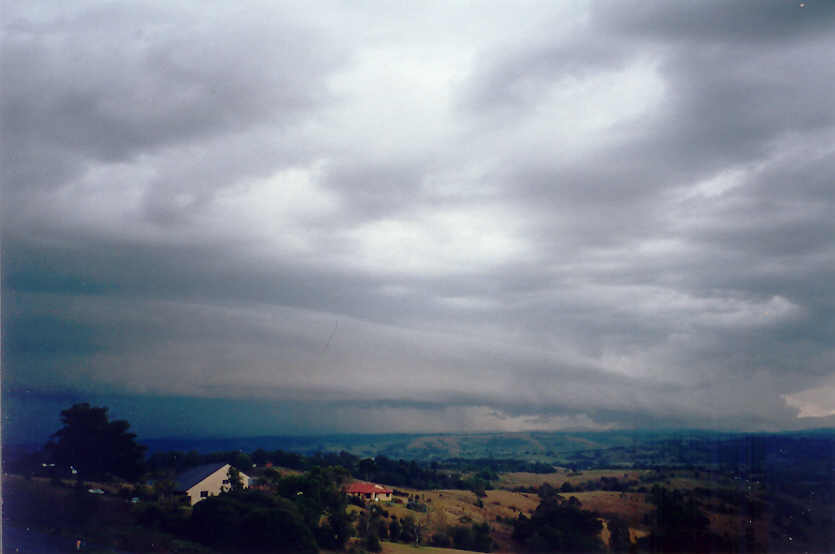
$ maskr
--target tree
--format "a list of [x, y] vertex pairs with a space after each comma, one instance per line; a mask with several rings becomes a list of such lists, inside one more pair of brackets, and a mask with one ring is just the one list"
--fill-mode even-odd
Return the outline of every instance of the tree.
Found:
[[399, 535], [401, 542], [418, 544], [418, 532], [414, 518], [412, 515], [408, 515], [401, 520]]
[[579, 508], [579, 502], [562, 502], [555, 496], [542, 500], [530, 519], [520, 514], [514, 524], [513, 539], [524, 543], [531, 551], [542, 552], [604, 552], [605, 547], [599, 537], [602, 526], [596, 514]]
[[348, 540], [354, 533], [354, 528], [352, 524], [352, 517], [343, 507], [340, 509], [332, 509], [328, 515], [327, 520], [324, 525], [320, 526], [318, 538], [320, 545], [326, 548], [338, 550], [343, 550]]
[[161, 502], [165, 504], [172, 504], [174, 500], [174, 493], [176, 489], [176, 483], [170, 479], [160, 479], [155, 482], [154, 486], [154, 490], [157, 494]]
[[105, 478], [109, 473], [131, 481], [138, 480], [144, 469], [144, 447], [135, 442], [136, 435], [128, 432], [130, 425], [124, 420], [108, 421], [107, 407], [92, 407], [87, 403], [81, 403], [61, 412], [62, 428], [52, 435], [45, 448], [53, 462], [64, 467], [73, 466], [78, 470], [79, 476], [90, 479], [97, 478]]
[[610, 551], [614, 553], [628, 553], [631, 547], [631, 542], [629, 532], [629, 528], [626, 522], [617, 518], [612, 518], [608, 520], [607, 525], [610, 534], [609, 545]]
[[382, 547], [379, 538], [374, 534], [369, 534], [366, 539], [365, 544], [366, 549], [370, 552], [376, 553], [382, 551]]
[[359, 464], [359, 473], [366, 479], [370, 479], [377, 469], [375, 461], [372, 459], [362, 459]]
[[269, 485], [272, 490], [276, 490], [281, 479], [281, 475], [279, 471], [274, 468], [267, 468], [263, 473], [261, 477], [262, 481]]
[[266, 464], [269, 460], [269, 453], [265, 450], [263, 448], [259, 448], [253, 452], [251, 456], [252, 462], [260, 466]]
[[195, 505], [189, 523], [195, 539], [220, 551], [316, 553], [318, 549], [313, 533], [292, 501], [254, 491], [245, 491], [237, 495], [222, 495], [209, 497]]
[[392, 518], [392, 520], [389, 525], [389, 539], [395, 542], [401, 538], [401, 527], [396, 518]]
[[692, 496], [687, 497], [679, 490], [670, 491], [655, 484], [651, 490], [650, 499], [656, 506], [656, 510], [648, 516], [653, 527], [649, 536], [645, 538], [651, 552], [687, 552], [698, 551], [703, 552], [720, 550], [718, 546], [722, 541], [721, 537], [711, 533], [709, 529], [709, 519], [701, 511]]
[[232, 466], [229, 467], [227, 474], [230, 486], [230, 492], [235, 493], [239, 493], [244, 489], [242, 480], [238, 469]]

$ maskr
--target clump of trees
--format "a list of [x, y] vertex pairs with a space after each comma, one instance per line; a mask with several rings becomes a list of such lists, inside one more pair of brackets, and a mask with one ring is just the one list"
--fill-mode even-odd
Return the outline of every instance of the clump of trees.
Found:
[[431, 539], [431, 545], [441, 547], [452, 547], [457, 549], [491, 553], [494, 543], [490, 535], [490, 530], [489, 526], [486, 522], [481, 524], [475, 523], [469, 526], [461, 525], [448, 527], [445, 532], [439, 532], [434, 534]]
[[254, 464], [262, 466], [269, 462], [275, 465], [300, 470], [306, 470], [316, 467], [343, 467], [354, 477], [368, 481], [381, 482], [396, 487], [407, 487], [417, 489], [457, 489], [470, 490], [478, 496], [485, 496], [485, 491], [491, 488], [492, 482], [498, 479], [497, 469], [554, 471], [554, 467], [543, 464], [532, 464], [515, 460], [473, 460], [466, 462], [460, 459], [447, 462], [420, 463], [415, 461], [394, 460], [381, 455], [374, 458], [361, 458], [346, 452], [321, 452], [307, 456], [296, 453], [258, 449], [251, 454], [235, 451], [201, 454], [195, 451], [187, 452], [171, 451], [152, 454], [148, 461], [149, 472], [159, 476], [175, 473], [205, 463], [222, 461], [239, 468], [250, 467]]
[[278, 481], [277, 494], [268, 494], [258, 491], [240, 490], [207, 498], [195, 505], [190, 522], [191, 534], [194, 539], [214, 548], [261, 552], [265, 551], [288, 552], [316, 552], [320, 548], [340, 550], [355, 532], [347, 508], [347, 500], [339, 488], [348, 474], [341, 468], [320, 468], [316, 467], [302, 475], [284, 477]]
[[733, 545], [729, 544], [725, 539], [709, 532], [709, 519], [701, 511], [693, 496], [687, 495], [678, 490], [670, 490], [655, 484], [649, 495], [650, 500], [655, 506], [655, 510], [645, 518], [652, 530], [649, 536], [641, 539], [638, 544], [652, 552], [711, 552], [732, 550]]
[[513, 524], [513, 538], [534, 552], [604, 552], [605, 548], [599, 536], [603, 526], [596, 513], [582, 509], [579, 501], [574, 497], [566, 500], [551, 490], [540, 490], [543, 499], [530, 518], [520, 514]]
[[416, 499], [410, 501], [406, 504], [406, 508], [414, 511], [424, 513], [428, 511], [428, 506], [424, 503], [421, 502]]
[[628, 524], [624, 520], [617, 518], [610, 518], [607, 522], [607, 526], [610, 534], [609, 543], [609, 550], [613, 553], [626, 553], [632, 550]]
[[[427, 537], [426, 520], [417, 521], [411, 514], [401, 518], [391, 515], [384, 509], [374, 504], [367, 511], [358, 514], [356, 522], [356, 530], [365, 549], [374, 553], [376, 547], [382, 539], [409, 544], [429, 544], [440, 547], [453, 547], [458, 549], [485, 552], [491, 552], [493, 545], [489, 525], [485, 523], [468, 525], [447, 526]], [[385, 520], [390, 516], [390, 522]]]
[[103, 480], [115, 475], [131, 482], [138, 480], [145, 470], [144, 461], [145, 447], [135, 443], [136, 435], [129, 432], [130, 424], [124, 420], [109, 421], [107, 407], [93, 407], [86, 403], [81, 403], [61, 412], [62, 428], [52, 435], [45, 447], [47, 458], [59, 468], [65, 469], [71, 466], [76, 469], [79, 478]]
[[[219, 462], [227, 463], [239, 469], [252, 467], [255, 457], [240, 451], [224, 451], [208, 453], [199, 453], [195, 451], [184, 452], [180, 451], [170, 451], [166, 452], [157, 452], [150, 455], [146, 464], [148, 472], [152, 475], [157, 476], [179, 473], [189, 468], [208, 463]], [[306, 467], [301, 467], [297, 469], [306, 469]]]
[[596, 480], [587, 480], [575, 485], [565, 481], [560, 488], [560, 491], [565, 493], [587, 491], [603, 490], [606, 491], [617, 491], [621, 492], [626, 491], [640, 483], [637, 480], [625, 478], [621, 479], [614, 477], [603, 476]]
[[498, 473], [517, 472], [525, 472], [543, 474], [555, 473], [556, 469], [553, 465], [540, 462], [533, 462], [525, 460], [511, 459], [479, 458], [475, 459], [458, 458], [457, 457], [431, 463], [434, 469], [448, 469], [469, 472], [487, 472], [492, 475], [493, 480], [498, 479]]
[[231, 548], [259, 552], [267, 551], [313, 553], [318, 551], [316, 540], [310, 528], [306, 523], [297, 505], [288, 499], [267, 495], [257, 492], [226, 494], [208, 498], [195, 505], [190, 522], [191, 532], [195, 539], [209, 546], [219, 548]]

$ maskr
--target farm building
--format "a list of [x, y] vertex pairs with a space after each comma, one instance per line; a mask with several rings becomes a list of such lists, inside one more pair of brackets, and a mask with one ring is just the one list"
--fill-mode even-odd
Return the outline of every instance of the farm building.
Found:
[[352, 496], [361, 498], [365, 500], [380, 501], [391, 501], [392, 490], [378, 484], [363, 482], [353, 482], [345, 488], [345, 493]]
[[[230, 490], [230, 486], [228, 472], [231, 466], [227, 463], [213, 463], [194, 467], [178, 475], [175, 479], [175, 491], [183, 495], [185, 503], [193, 505], [201, 500]], [[243, 473], [239, 473], [244, 489], [249, 487], [249, 477]]]

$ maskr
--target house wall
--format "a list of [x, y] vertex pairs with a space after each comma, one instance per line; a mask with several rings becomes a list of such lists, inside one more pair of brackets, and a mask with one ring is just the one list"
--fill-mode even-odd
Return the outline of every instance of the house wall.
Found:
[[364, 500], [387, 501], [391, 501], [391, 493], [381, 493], [377, 492], [371, 493], [352, 493], [347, 493], [354, 497], [358, 497]]
[[[223, 482], [228, 480], [228, 471], [231, 465], [227, 464], [222, 467], [186, 491], [186, 495], [189, 500], [189, 504], [193, 505], [203, 499], [201, 495], [201, 491], [207, 491], [209, 496], [215, 496], [230, 489], [230, 485]], [[248, 488], [249, 484], [249, 477], [243, 473], [240, 473], [241, 480], [244, 488]]]

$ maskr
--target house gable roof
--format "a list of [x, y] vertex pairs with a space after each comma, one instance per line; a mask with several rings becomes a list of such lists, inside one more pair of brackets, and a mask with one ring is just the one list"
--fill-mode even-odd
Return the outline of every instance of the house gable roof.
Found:
[[175, 479], [176, 491], [185, 491], [192, 487], [228, 464], [220, 462], [205, 464], [191, 468], [177, 475]]
[[366, 494], [370, 493], [385, 494], [390, 494], [392, 490], [378, 484], [363, 482], [354, 482], [346, 487], [345, 492], [349, 494]]

